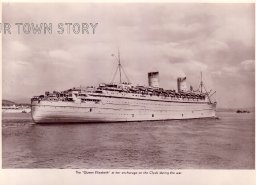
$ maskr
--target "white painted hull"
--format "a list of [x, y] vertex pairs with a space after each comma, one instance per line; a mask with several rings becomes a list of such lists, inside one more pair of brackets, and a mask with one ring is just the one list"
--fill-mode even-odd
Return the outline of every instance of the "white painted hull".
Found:
[[76, 103], [74, 102], [50, 101], [32, 101], [32, 117], [35, 123], [65, 123], [108, 122], [135, 121], [161, 120], [182, 119], [187, 119], [202, 118], [215, 117], [216, 104], [212, 104], [205, 101], [198, 102], [172, 101], [153, 101], [146, 99], [137, 99], [115, 98], [111, 98], [103, 97], [99, 103], [91, 102]]

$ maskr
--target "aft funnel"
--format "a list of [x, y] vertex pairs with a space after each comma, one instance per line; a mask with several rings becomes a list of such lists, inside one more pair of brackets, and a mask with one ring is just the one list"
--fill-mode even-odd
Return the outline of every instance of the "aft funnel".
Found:
[[177, 78], [177, 84], [178, 92], [182, 92], [180, 91], [186, 92], [187, 91], [186, 78], [187, 77], [181, 77]]
[[159, 88], [159, 72], [149, 72], [148, 75], [148, 82], [150, 87], [154, 87]]

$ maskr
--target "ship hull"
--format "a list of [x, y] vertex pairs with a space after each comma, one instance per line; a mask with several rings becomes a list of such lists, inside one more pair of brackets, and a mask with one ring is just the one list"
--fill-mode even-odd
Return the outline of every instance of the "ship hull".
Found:
[[217, 115], [215, 115], [216, 104], [209, 103], [205, 102], [172, 102], [160, 101], [154, 102], [146, 100], [128, 100], [126, 99], [122, 100], [113, 98], [105, 99], [99, 103], [91, 102], [82, 103], [70, 102], [65, 102], [57, 101], [59, 102], [43, 101], [38, 102], [36, 101], [32, 102], [32, 110], [31, 112], [33, 121], [36, 123], [81, 123], [104, 122], [117, 122], [140, 121], [154, 121], [161, 120], [184, 119], [207, 118], [213, 118]]

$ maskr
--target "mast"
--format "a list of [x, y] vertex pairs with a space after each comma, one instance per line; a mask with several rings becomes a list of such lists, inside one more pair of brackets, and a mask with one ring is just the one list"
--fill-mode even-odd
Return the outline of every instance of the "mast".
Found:
[[120, 56], [120, 52], [118, 48], [118, 64], [119, 72], [120, 80], [120, 84], [122, 83], [121, 76], [122, 78], [121, 73], [121, 65]]
[[202, 71], [200, 72], [201, 76], [200, 89], [201, 94], [202, 92], [203, 85], [202, 76]]
[[118, 54], [117, 56], [113, 54], [111, 55], [117, 60], [118, 64], [118, 65], [115, 72], [111, 82], [113, 82], [115, 78], [118, 71], [119, 71], [119, 81], [121, 85], [122, 82], [122, 70], [124, 74], [124, 75], [126, 78], [129, 84], [130, 82], [130, 81], [127, 75], [126, 74], [126, 73], [121, 64], [120, 54], [119, 47], [118, 50]]
[[[201, 74], [200, 90], [201, 94], [203, 91], [203, 87], [205, 92], [205, 93], [208, 98], [209, 102], [212, 103], [210, 98], [211, 96], [210, 97], [211, 90], [208, 92], [206, 88], [203, 84], [202, 75], [202, 71], [200, 72]], [[214, 91], [213, 95], [215, 93]]]

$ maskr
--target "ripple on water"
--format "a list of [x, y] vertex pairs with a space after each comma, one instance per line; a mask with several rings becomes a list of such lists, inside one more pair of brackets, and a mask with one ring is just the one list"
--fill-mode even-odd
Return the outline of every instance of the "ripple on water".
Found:
[[127, 168], [182, 169], [254, 169], [254, 114], [248, 114], [240, 115], [233, 113], [218, 112], [220, 119], [205, 119], [144, 122], [119, 123], [97, 124], [72, 124], [64, 125], [60, 124], [50, 125], [38, 125], [33, 123], [29, 114], [3, 114], [2, 132], [3, 140], [3, 168], [113, 168], [118, 168], [127, 169]]

